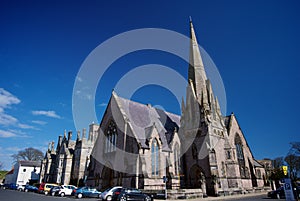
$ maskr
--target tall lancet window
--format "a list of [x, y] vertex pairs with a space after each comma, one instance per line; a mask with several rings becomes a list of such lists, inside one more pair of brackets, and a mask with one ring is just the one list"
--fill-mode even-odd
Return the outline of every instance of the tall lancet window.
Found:
[[106, 130], [105, 131], [105, 135], [106, 139], [105, 140], [105, 153], [112, 152], [116, 150], [117, 136], [117, 128], [114, 122], [113, 121], [109, 121], [111, 122], [109, 123]]
[[237, 158], [239, 166], [241, 177], [242, 178], [246, 178], [246, 172], [247, 168], [245, 166], [245, 161], [244, 157], [243, 148], [242, 142], [240, 136], [237, 134], [236, 133], [235, 139], [235, 143]]
[[175, 175], [179, 175], [180, 171], [179, 172], [180, 166], [180, 152], [178, 143], [176, 143], [174, 147], [174, 163]]
[[151, 160], [152, 172], [152, 176], [159, 176], [159, 147], [158, 142], [155, 138], [152, 142], [151, 147]]

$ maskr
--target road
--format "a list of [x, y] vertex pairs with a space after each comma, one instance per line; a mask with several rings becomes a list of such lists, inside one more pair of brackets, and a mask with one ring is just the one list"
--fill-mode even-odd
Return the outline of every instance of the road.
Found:
[[[20, 192], [12, 190], [8, 190], [0, 189], [0, 201], [52, 201], [73, 201], [71, 200], [78, 201], [80, 200], [85, 201], [99, 201], [99, 199], [91, 198], [87, 198], [77, 199], [72, 196], [73, 197], [60, 197], [46, 196], [42, 194], [40, 194], [29, 192], [28, 193], [24, 192]], [[250, 194], [243, 196], [236, 196], [220, 197], [214, 198], [208, 197], [210, 198], [196, 199], [191, 199], [188, 201], [200, 201], [198, 200], [209, 201], [231, 200], [238, 201], [245, 201], [260, 200], [271, 201], [276, 199], [267, 199], [266, 194], [252, 195], [248, 195]], [[184, 201], [182, 200], [176, 200], [179, 201]]]
[[73, 201], [82, 201], [99, 201], [99, 199], [91, 198], [87, 198], [77, 199], [73, 196], [69, 197], [65, 197], [51, 196], [49, 195], [47, 196], [43, 194], [39, 194], [31, 192], [21, 192], [13, 190], [7, 190], [9, 189], [3, 190], [5, 189], [0, 189], [0, 201]]

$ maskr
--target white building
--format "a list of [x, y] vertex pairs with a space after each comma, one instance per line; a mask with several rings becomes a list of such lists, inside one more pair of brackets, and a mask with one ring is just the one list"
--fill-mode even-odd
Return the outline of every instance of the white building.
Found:
[[7, 174], [5, 178], [5, 184], [10, 184], [12, 183], [20, 185], [24, 185], [28, 183], [32, 183], [30, 184], [36, 183], [39, 181], [40, 171], [41, 162], [39, 161], [19, 161], [14, 165], [13, 170], [13, 171], [8, 172], [11, 174]]

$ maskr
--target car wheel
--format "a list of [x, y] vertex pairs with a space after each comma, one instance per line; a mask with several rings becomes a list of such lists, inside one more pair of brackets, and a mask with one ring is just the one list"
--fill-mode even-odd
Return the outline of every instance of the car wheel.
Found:
[[98, 198], [101, 198], [101, 194], [100, 195], [99, 193]]
[[126, 201], [127, 200], [125, 196], [122, 196], [120, 199], [120, 201]]
[[26, 192], [28, 192], [28, 189], [23, 190]]
[[151, 201], [151, 198], [148, 196], [146, 196], [145, 199], [145, 201]]
[[48, 195], [48, 191], [45, 191], [44, 194], [47, 195]]
[[77, 198], [80, 198], [78, 199], [82, 198], [82, 194], [80, 192], [77, 196]]
[[22, 190], [20, 187], [19, 191], [21, 192]]
[[109, 195], [108, 197], [107, 195], [106, 201], [111, 201], [112, 199], [113, 198]]
[[55, 196], [55, 192], [53, 192], [52, 191], [51, 196]]
[[61, 193], [61, 197], [64, 197], [65, 195], [65, 193]]

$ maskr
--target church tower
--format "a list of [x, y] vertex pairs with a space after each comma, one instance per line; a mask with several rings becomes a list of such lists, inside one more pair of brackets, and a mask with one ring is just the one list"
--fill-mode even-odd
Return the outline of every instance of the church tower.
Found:
[[226, 149], [232, 150], [230, 144], [229, 146], [227, 132], [218, 101], [213, 92], [211, 84], [206, 74], [202, 56], [197, 40], [194, 28], [191, 20], [190, 22], [190, 55], [188, 73], [188, 79], [189, 81], [186, 92], [186, 101], [182, 103], [181, 130], [180, 134], [182, 139], [181, 140], [188, 143], [182, 162], [184, 175], [185, 187], [190, 188], [201, 188], [204, 193], [213, 195], [219, 193], [217, 192], [228, 188], [225, 163], [226, 159], [225, 153]]

